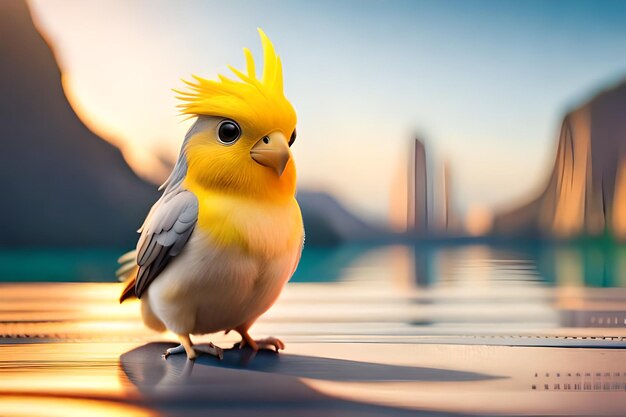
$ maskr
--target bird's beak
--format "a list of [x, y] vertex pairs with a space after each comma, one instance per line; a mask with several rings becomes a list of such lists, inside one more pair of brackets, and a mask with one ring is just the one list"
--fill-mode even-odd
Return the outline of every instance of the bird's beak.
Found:
[[271, 168], [276, 172], [278, 176], [281, 176], [290, 158], [289, 148], [285, 137], [279, 132], [275, 132], [260, 139], [252, 148], [250, 152], [251, 157], [253, 160], [261, 165]]

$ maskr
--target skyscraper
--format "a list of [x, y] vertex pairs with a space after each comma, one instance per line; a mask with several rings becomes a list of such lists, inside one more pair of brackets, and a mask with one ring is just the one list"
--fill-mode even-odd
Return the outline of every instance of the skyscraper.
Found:
[[417, 234], [426, 234], [428, 230], [429, 219], [428, 218], [429, 207], [428, 192], [428, 180], [426, 160], [426, 152], [424, 144], [419, 138], [415, 138], [413, 146], [413, 152], [412, 169], [408, 171], [411, 178], [413, 179], [409, 181], [408, 204], [408, 230], [412, 231]]
[[444, 161], [443, 167], [442, 194], [442, 212], [443, 210], [441, 223], [443, 231], [447, 231], [451, 226], [451, 195], [450, 172], [450, 167], [448, 161]]

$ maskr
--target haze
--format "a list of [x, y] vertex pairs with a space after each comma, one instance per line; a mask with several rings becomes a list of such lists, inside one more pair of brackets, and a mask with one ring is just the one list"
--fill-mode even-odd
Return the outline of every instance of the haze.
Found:
[[91, 128], [122, 148], [133, 169], [155, 179], [163, 174], [156, 157], [174, 158], [188, 125], [178, 116], [172, 88], [182, 87], [180, 80], [193, 74], [209, 77], [228, 72], [226, 64], [243, 67], [242, 47], [248, 47], [260, 58], [260, 43], [255, 28], [262, 27], [273, 41], [284, 63], [286, 93], [299, 113], [298, 140], [295, 150], [301, 187], [327, 189], [361, 213], [380, 220], [388, 217], [390, 188], [399, 164], [405, 163], [408, 141], [416, 131], [425, 137], [432, 160], [448, 160], [452, 170], [454, 204], [462, 213], [475, 206], [495, 209], [529, 197], [539, 187], [551, 168], [560, 119], [567, 109], [626, 75], [626, 3], [558, 1], [497, 2], [445, 1], [419, 2], [338, 1], [301, 2], [195, 1], [125, 1], [31, 0], [34, 17], [54, 46], [64, 73], [64, 86], [75, 109]]

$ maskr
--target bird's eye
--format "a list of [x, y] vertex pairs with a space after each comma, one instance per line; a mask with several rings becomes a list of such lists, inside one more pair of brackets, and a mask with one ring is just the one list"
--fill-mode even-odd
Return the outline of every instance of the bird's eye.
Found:
[[295, 141], [297, 135], [296, 130], [295, 128], [291, 135], [291, 136], [288, 144], [290, 148]]
[[220, 141], [225, 144], [231, 144], [239, 138], [241, 134], [241, 129], [236, 122], [229, 120], [221, 122], [218, 128], [218, 137]]

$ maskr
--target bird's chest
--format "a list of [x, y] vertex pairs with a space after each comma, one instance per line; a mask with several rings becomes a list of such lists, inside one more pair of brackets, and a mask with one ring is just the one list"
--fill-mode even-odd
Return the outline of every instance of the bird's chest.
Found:
[[[303, 236], [303, 230], [300, 212], [295, 199], [290, 204], [272, 205], [214, 195], [206, 197], [198, 194], [199, 210], [198, 222], [183, 252], [172, 261], [150, 288], [150, 297], [159, 308], [161, 315], [171, 314], [176, 317], [192, 317], [195, 322], [194, 332], [209, 332], [231, 328], [259, 316], [271, 306], [290, 277], [297, 263]], [[185, 311], [173, 310], [174, 306]]]
[[258, 259], [270, 259], [287, 254], [299, 247], [303, 236], [302, 218], [295, 198], [283, 204], [276, 204], [232, 197], [208, 195], [199, 197], [199, 214], [197, 228], [197, 233], [209, 238], [212, 247], [223, 249], [234, 248]]
[[167, 310], [169, 306], [177, 306], [176, 317], [192, 317], [194, 322], [193, 333], [208, 333], [233, 328], [259, 316], [274, 303], [291, 274], [291, 269], [295, 262], [297, 253], [287, 253], [275, 258], [252, 255], [235, 246], [220, 248], [211, 243], [211, 239], [194, 231], [186, 248], [180, 256], [151, 287], [150, 297], [157, 297], [158, 304]]
[[220, 298], [232, 300], [245, 299], [259, 284], [271, 279], [267, 272], [271, 267], [272, 260], [264, 257], [254, 256], [237, 246], [217, 246], [210, 235], [194, 231], [187, 247], [181, 255], [181, 260], [186, 271], [182, 280], [186, 281], [185, 290], [187, 294], [197, 294], [202, 298], [206, 298], [209, 292]]

